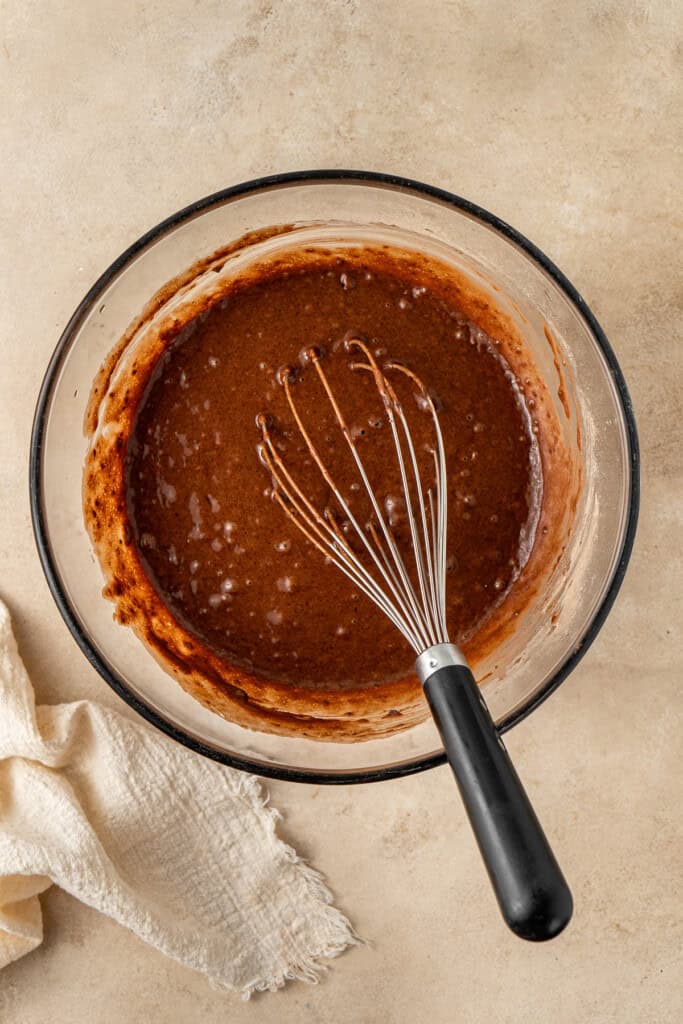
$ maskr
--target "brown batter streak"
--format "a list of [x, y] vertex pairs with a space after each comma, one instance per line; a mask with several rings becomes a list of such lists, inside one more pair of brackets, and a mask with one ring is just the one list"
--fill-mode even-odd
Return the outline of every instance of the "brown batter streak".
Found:
[[554, 365], [558, 376], [558, 383], [557, 394], [567, 419], [570, 419], [571, 415], [560, 360], [559, 349], [556, 340], [545, 323], [544, 326], [544, 334], [548, 342], [552, 352]]

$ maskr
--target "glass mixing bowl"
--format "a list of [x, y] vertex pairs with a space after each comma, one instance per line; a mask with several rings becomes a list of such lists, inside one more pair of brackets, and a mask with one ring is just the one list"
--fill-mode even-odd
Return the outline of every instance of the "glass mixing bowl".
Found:
[[181, 743], [215, 760], [266, 776], [318, 783], [368, 782], [424, 770], [446, 760], [432, 720], [387, 738], [344, 745], [250, 731], [217, 717], [192, 699], [166, 674], [131, 631], [113, 621], [111, 604], [102, 597], [103, 578], [84, 527], [81, 504], [81, 482], [86, 446], [82, 423], [90, 386], [104, 358], [160, 286], [200, 260], [249, 232], [275, 225], [293, 225], [288, 233], [252, 243], [239, 257], [245, 265], [293, 244], [338, 245], [378, 241], [419, 250], [456, 266], [490, 292], [518, 326], [555, 401], [566, 444], [582, 474], [583, 485], [570, 537], [560, 561], [520, 618], [516, 628], [477, 670], [488, 705], [502, 733], [535, 709], [571, 671], [599, 631], [619, 589], [631, 551], [638, 510], [638, 447], [632, 408], [621, 371], [605, 335], [575, 288], [533, 244], [493, 215], [463, 199], [424, 184], [378, 174], [335, 170], [284, 174], [232, 187], [196, 202], [155, 227], [122, 254], [91, 288], [69, 321], [49, 365], [38, 400], [31, 447], [30, 483], [33, 525], [42, 564], [57, 605], [77, 643], [107, 683], [144, 718]]

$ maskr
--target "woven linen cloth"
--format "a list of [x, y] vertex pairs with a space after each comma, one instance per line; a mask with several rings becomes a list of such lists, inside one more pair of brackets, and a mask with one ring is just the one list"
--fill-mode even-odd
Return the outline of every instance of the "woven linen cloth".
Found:
[[0, 968], [35, 949], [42, 942], [42, 918], [38, 895], [53, 883], [126, 927], [165, 954], [205, 974], [215, 987], [237, 990], [247, 997], [254, 991], [278, 989], [287, 979], [315, 980], [328, 959], [358, 941], [347, 919], [331, 905], [331, 895], [318, 874], [275, 834], [277, 815], [254, 777], [212, 763], [149, 728], [90, 701], [36, 707], [33, 688], [17, 650], [7, 608], [0, 601]]

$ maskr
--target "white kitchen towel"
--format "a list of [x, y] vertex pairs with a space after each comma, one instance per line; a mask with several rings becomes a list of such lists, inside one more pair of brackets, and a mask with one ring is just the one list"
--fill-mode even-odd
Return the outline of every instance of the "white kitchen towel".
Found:
[[42, 940], [42, 919], [38, 895], [53, 883], [119, 922], [164, 953], [205, 974], [215, 986], [250, 995], [253, 991], [278, 989], [288, 978], [315, 981], [326, 960], [357, 941], [349, 922], [331, 903], [331, 896], [320, 877], [275, 835], [276, 811], [267, 806], [267, 799], [255, 778], [209, 762], [149, 728], [89, 701], [36, 708], [33, 689], [16, 647], [7, 608], [0, 601], [0, 968], [33, 950]]

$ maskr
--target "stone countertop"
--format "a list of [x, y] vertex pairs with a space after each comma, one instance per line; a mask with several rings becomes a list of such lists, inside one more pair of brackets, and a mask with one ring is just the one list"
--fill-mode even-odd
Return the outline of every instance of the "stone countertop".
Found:
[[577, 907], [573, 924], [555, 943], [537, 947], [514, 941], [501, 924], [447, 769], [373, 786], [325, 788], [269, 783], [273, 801], [285, 814], [282, 833], [325, 874], [341, 905], [372, 945], [343, 954], [316, 988], [300, 983], [245, 1004], [143, 945], [130, 934], [54, 888], [44, 896], [45, 942], [36, 952], [6, 969], [0, 979], [0, 1022], [36, 1024], [250, 1021], [375, 1024], [554, 1022], [558, 1024], [672, 1024], [683, 1019], [680, 807], [681, 803], [681, 451], [680, 436], [681, 333], [680, 256], [681, 104], [680, 19], [668, 0], [500, 3], [426, 0], [296, 0], [212, 2], [104, 0], [45, 6], [6, 0], [0, 42], [1, 119], [0, 430], [0, 591], [11, 607], [21, 648], [41, 702], [90, 697], [123, 708], [78, 652], [57, 612], [40, 569], [31, 532], [26, 479], [27, 454], [34, 401], [48, 358], [69, 315], [95, 277], [142, 231], [197, 197], [251, 177], [295, 168], [348, 166], [401, 173], [465, 195], [517, 226], [559, 264], [587, 299], [611, 339], [632, 391], [644, 451], [641, 527], [627, 579], [607, 624], [585, 659], [554, 696], [509, 736], [509, 746], [572, 882]]

